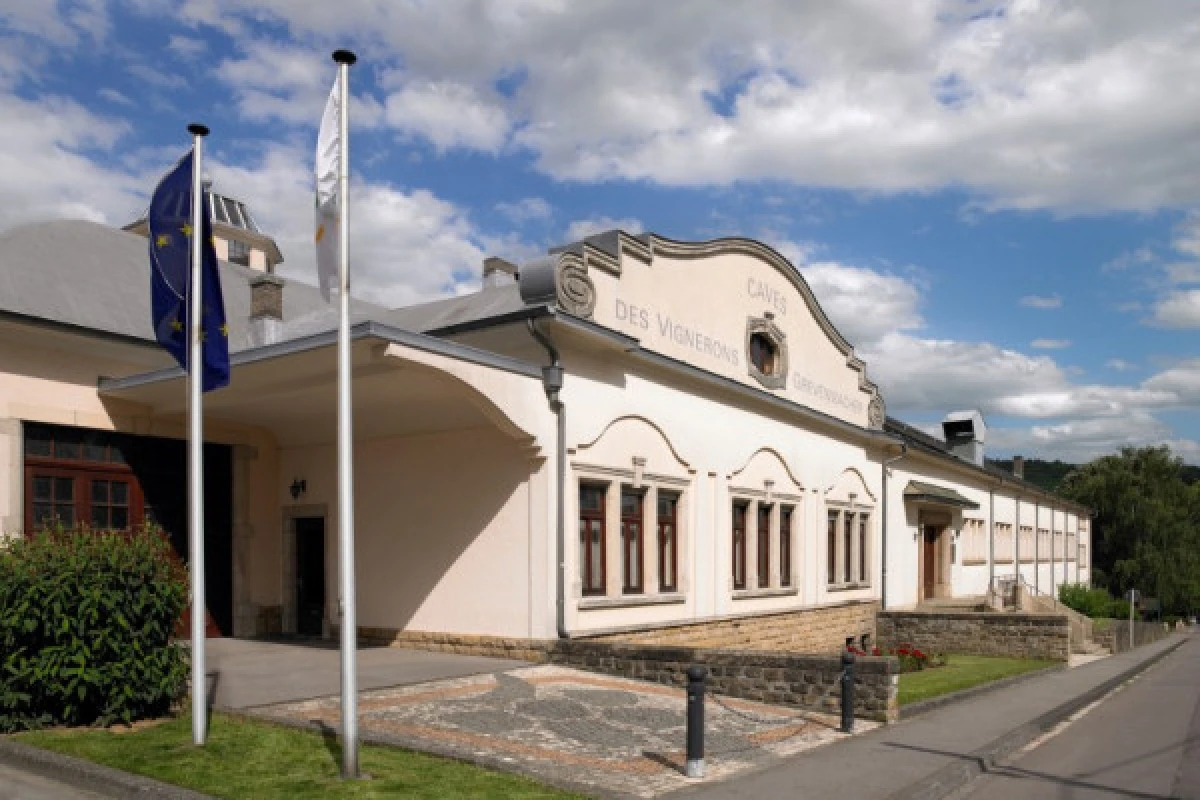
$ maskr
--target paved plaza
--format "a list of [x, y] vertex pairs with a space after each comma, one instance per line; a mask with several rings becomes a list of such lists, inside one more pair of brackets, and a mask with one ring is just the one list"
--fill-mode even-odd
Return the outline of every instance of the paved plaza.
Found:
[[[471, 760], [516, 771], [550, 783], [600, 794], [651, 797], [696, 783], [683, 776], [686, 696], [682, 689], [598, 675], [560, 667], [537, 666], [362, 693], [360, 723], [364, 738]], [[749, 768], [768, 765], [783, 758], [842, 738], [835, 716], [712, 696], [706, 706], [706, 782], [720, 780]], [[329, 732], [339, 724], [339, 699], [335, 696], [256, 709], [257, 715], [315, 725]], [[878, 726], [859, 720], [855, 731], [864, 732]]]

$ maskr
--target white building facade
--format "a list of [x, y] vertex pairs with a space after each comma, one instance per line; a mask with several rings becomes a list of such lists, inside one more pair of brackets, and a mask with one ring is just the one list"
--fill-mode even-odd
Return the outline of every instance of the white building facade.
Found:
[[[1019, 573], [1035, 591], [1052, 595], [1063, 582], [1089, 582], [1091, 550], [1087, 510], [984, 463], [984, 421], [975, 414], [951, 415], [944, 442], [886, 416], [885, 399], [794, 267], [770, 247], [745, 238], [691, 243], [614, 231], [576, 242], [522, 267], [489, 258], [479, 293], [399, 310], [358, 303], [354, 310], [355, 505], [360, 625], [374, 634], [413, 642], [438, 635], [536, 641], [849, 606], [910, 608], [930, 599], [981, 596]], [[187, 553], [175, 480], [185, 419], [185, 380], [152, 341], [144, 238], [89, 223], [60, 222], [10, 231], [0, 239], [0, 515], [7, 533], [26, 532], [54, 518], [120, 528], [153, 518], [167, 527], [183, 558]], [[208, 542], [212, 632], [242, 636], [272, 633], [329, 634], [337, 622], [334, 316], [312, 288], [273, 275], [268, 271], [221, 264], [234, 364], [230, 387], [206, 396], [206, 434], [211, 440]]]

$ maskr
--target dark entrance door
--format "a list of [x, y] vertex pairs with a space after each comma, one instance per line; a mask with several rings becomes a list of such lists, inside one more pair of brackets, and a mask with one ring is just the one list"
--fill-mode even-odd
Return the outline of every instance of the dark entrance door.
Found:
[[939, 528], [928, 524], [924, 527], [923, 542], [923, 576], [924, 590], [923, 599], [928, 599], [934, 597], [937, 580], [937, 551]]
[[325, 604], [324, 519], [320, 517], [304, 517], [294, 519], [296, 550], [297, 634], [321, 636]]

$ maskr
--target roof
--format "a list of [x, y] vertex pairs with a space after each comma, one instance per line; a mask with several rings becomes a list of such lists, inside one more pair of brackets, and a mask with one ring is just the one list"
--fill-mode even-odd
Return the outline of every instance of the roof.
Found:
[[986, 463], [980, 466], [958, 457], [951, 452], [945, 442], [917, 428], [892, 417], [886, 417], [884, 431], [901, 437], [905, 444], [924, 453], [950, 461], [964, 468], [977, 471], [985, 476], [1020, 487], [1023, 492], [1048, 498], [1052, 498], [1058, 503], [1086, 511], [1091, 511], [1083, 506], [1046, 490], [1039, 486], [1016, 476], [1008, 471]]
[[953, 489], [919, 481], [910, 480], [903, 492], [905, 499], [911, 501], [917, 501], [934, 504], [974, 510], [979, 508], [979, 504], [969, 499]]
[[[145, 236], [87, 221], [60, 220], [15, 228], [0, 234], [0, 313], [44, 320], [153, 343], [150, 306], [150, 269]], [[325, 301], [316, 287], [284, 278], [284, 339], [336, 329], [337, 307]], [[250, 279], [264, 273], [234, 264], [220, 261], [221, 279], [230, 333], [230, 349], [235, 352], [250, 347]], [[383, 318], [386, 308], [354, 299], [351, 306], [352, 322]]]

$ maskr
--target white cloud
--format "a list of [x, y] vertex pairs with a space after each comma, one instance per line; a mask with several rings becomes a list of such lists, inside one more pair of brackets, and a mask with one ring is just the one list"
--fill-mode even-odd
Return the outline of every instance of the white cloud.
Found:
[[1118, 358], [1114, 358], [1106, 361], [1105, 366], [1109, 368], [1120, 372], [1129, 371], [1136, 369], [1137, 365], [1131, 362]]
[[919, 297], [917, 289], [912, 283], [898, 276], [832, 262], [817, 262], [799, 265], [799, 270], [812, 289], [821, 306], [841, 333], [856, 347], [870, 347], [888, 333], [921, 328], [923, 321], [918, 309]]
[[1048, 296], [1029, 295], [1021, 297], [1019, 302], [1021, 306], [1030, 308], [1047, 310], [1050, 309], [1059, 309], [1062, 305], [1062, 299], [1060, 295], [1056, 294]]
[[1029, 345], [1034, 349], [1048, 350], [1061, 349], [1065, 349], [1071, 347], [1071, 340], [1061, 339], [1038, 338], [1033, 340]]
[[564, 235], [564, 242], [575, 242], [592, 235], [616, 229], [631, 234], [641, 233], [644, 229], [643, 223], [637, 219], [628, 217], [622, 218], [615, 218], [601, 215], [584, 219], [573, 220], [568, 226]]
[[133, 106], [133, 101], [117, 90], [109, 87], [98, 89], [97, 95], [108, 102], [119, 105], [128, 106]]
[[1158, 326], [1168, 328], [1200, 328], [1200, 289], [1170, 291], [1160, 298], [1155, 305], [1152, 323]]
[[[482, 260], [498, 240], [489, 240], [476, 230], [463, 210], [423, 189], [405, 191], [386, 184], [356, 181], [351, 188], [351, 263], [355, 296], [393, 307], [454, 295], [478, 286]], [[261, 226], [275, 236], [285, 257], [280, 273], [311, 283], [316, 282], [312, 223], [310, 155], [307, 149], [272, 145], [255, 165], [234, 165], [210, 162], [216, 187], [237, 187], [238, 196], [247, 202]], [[509, 252], [520, 249], [514, 240], [505, 243]]]
[[94, 114], [71, 100], [55, 97], [31, 101], [9, 94], [0, 95], [0, 179], [0, 230], [24, 223], [59, 218], [78, 218], [113, 224], [128, 222], [145, 203], [146, 188], [152, 179], [147, 173], [137, 174], [119, 167], [104, 166], [96, 159], [80, 152], [85, 149], [109, 154], [129, 129], [128, 123]]
[[182, 75], [172, 72], [159, 69], [143, 63], [135, 63], [126, 66], [126, 71], [133, 77], [150, 86], [161, 89], [179, 89], [187, 86], [188, 81]]
[[175, 34], [169, 36], [167, 47], [178, 56], [186, 60], [191, 60], [196, 58], [202, 54], [207, 50], [207, 43], [202, 39]]
[[553, 209], [547, 201], [539, 197], [527, 197], [511, 203], [503, 202], [496, 204], [495, 210], [516, 224], [522, 224], [529, 221], [549, 219], [553, 213]]
[[495, 153], [505, 143], [510, 125], [508, 114], [498, 99], [467, 85], [442, 81], [410, 82], [399, 92], [389, 95], [386, 102], [386, 118], [388, 123], [399, 130], [425, 137], [440, 151], [461, 147]]
[[1065, 211], [1185, 207], [1200, 202], [1200, 146], [1191, 134], [1200, 124], [1200, 83], [1189, 79], [1200, 70], [1200, 27], [1181, 23], [1179, 5], [1165, 0], [1124, 3], [1011, 3], [995, 14], [979, 14], [976, 4], [942, 0], [870, 0], [838, 4], [761, 0], [752, 13], [724, 0], [693, 0], [684, 15], [672, 4], [596, 0], [588, 3], [525, 2], [504, 4], [295, 3], [290, 0], [189, 0], [181, 14], [227, 28], [241, 19], [270, 18], [284, 22], [298, 41], [350, 42], [385, 71], [403, 66], [403, 84], [392, 103], [391, 121], [443, 148], [469, 147], [493, 153], [508, 140], [533, 151], [538, 167], [556, 177], [589, 181], [620, 178], [676, 185], [723, 185], [764, 178], [815, 186], [895, 192], [961, 186], [979, 197], [978, 208], [1051, 208]]
[[98, 41], [105, 38], [111, 27], [104, 0], [48, 0], [41, 2], [26, 2], [15, 0], [0, 5], [0, 21], [7, 32], [31, 35], [60, 47], [74, 46], [84, 37]]
[[[336, 75], [336, 66], [325, 52], [312, 47], [265, 40], [252, 40], [244, 43], [244, 57], [224, 60], [216, 68], [217, 77], [231, 87], [238, 99], [238, 110], [245, 119], [258, 122], [282, 121], [316, 130]], [[373, 128], [381, 123], [385, 111], [374, 95], [352, 92], [350, 112], [352, 126], [356, 128]]]

